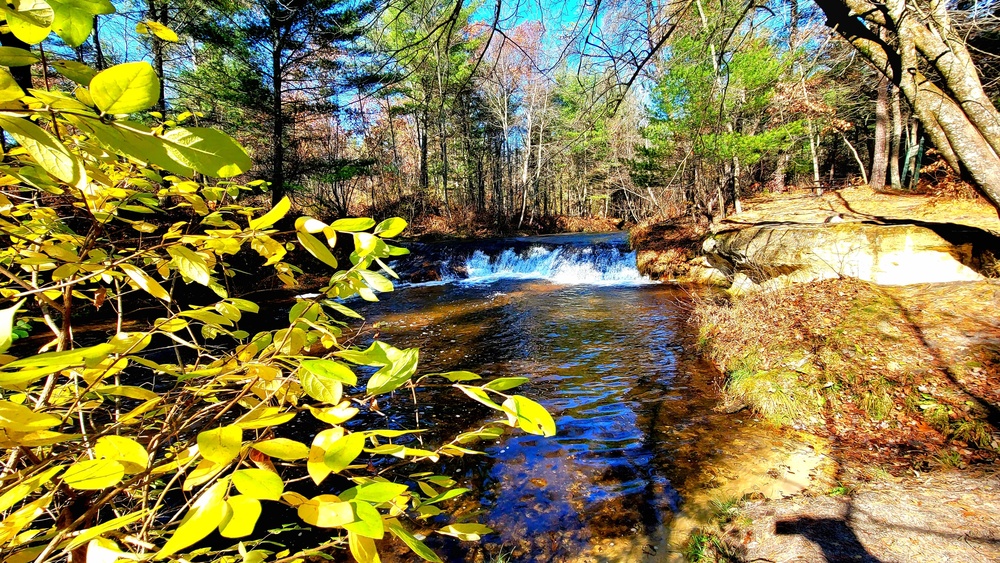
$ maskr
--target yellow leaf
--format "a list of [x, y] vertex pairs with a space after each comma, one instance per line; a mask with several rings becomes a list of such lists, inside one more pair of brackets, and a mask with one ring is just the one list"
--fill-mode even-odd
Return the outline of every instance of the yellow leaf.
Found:
[[288, 461], [306, 458], [309, 456], [309, 447], [300, 442], [284, 438], [274, 438], [276, 439], [267, 440], [253, 444], [253, 448], [271, 457]]
[[333, 268], [337, 268], [338, 262], [328, 247], [318, 239], [310, 234], [299, 231], [295, 234], [300, 243], [311, 255]]
[[233, 425], [223, 427], [198, 433], [197, 440], [201, 456], [218, 464], [227, 464], [238, 455], [242, 444], [242, 429]]
[[94, 447], [95, 454], [99, 457], [118, 461], [122, 464], [127, 474], [133, 474], [143, 472], [148, 466], [148, 453], [143, 446], [131, 438], [113, 435], [108, 435], [98, 439]]
[[508, 414], [508, 417], [527, 433], [545, 436], [553, 436], [556, 432], [556, 425], [550, 414], [539, 404], [523, 396], [515, 395], [505, 400], [502, 406], [503, 411]]
[[200, 541], [216, 529], [223, 521], [228, 506], [224, 499], [229, 483], [223, 480], [215, 483], [201, 494], [191, 507], [178, 527], [161, 550], [157, 553], [154, 559], [159, 560], [164, 559]]
[[10, 508], [25, 498], [40, 487], [48, 482], [57, 474], [62, 470], [62, 466], [56, 466], [30, 478], [24, 479], [19, 475], [15, 486], [0, 496], [0, 512], [5, 512]]
[[120, 560], [126, 559], [127, 554], [121, 551], [116, 543], [112, 540], [104, 538], [95, 538], [88, 541], [86, 553], [86, 563], [116, 563]]
[[279, 500], [284, 492], [284, 483], [278, 474], [264, 469], [242, 469], [234, 472], [232, 476], [232, 482], [236, 489], [242, 494], [254, 499], [265, 500]]
[[455, 524], [447, 526], [436, 531], [441, 534], [455, 537], [465, 541], [478, 541], [482, 535], [493, 533], [493, 530], [485, 525], [473, 523], [467, 523], [465, 524]]
[[87, 184], [87, 177], [83, 162], [55, 137], [37, 125], [25, 119], [16, 118], [0, 115], [0, 127], [13, 137], [45, 171], [57, 178], [80, 189], [84, 189]]
[[298, 516], [305, 522], [311, 525], [324, 528], [341, 527], [354, 521], [354, 512], [350, 503], [341, 501], [334, 495], [319, 495], [297, 506]]
[[13, 10], [4, 5], [3, 9], [6, 14], [7, 24], [14, 36], [29, 45], [39, 43], [48, 36], [54, 19], [54, 13], [51, 7], [44, 2], [37, 0], [23, 0], [17, 4], [17, 9]]
[[124, 527], [143, 518], [146, 514], [146, 510], [140, 510], [108, 521], [88, 529], [81, 531], [79, 535], [74, 536], [65, 548], [68, 552], [107, 532]]
[[148, 109], [159, 101], [160, 81], [155, 71], [148, 62], [132, 62], [116, 65], [99, 73], [90, 81], [89, 87], [92, 100], [102, 112], [110, 114], [128, 114]]
[[271, 226], [286, 215], [290, 209], [290, 200], [286, 195], [276, 204], [273, 207], [269, 212], [262, 216], [249, 222], [249, 227], [254, 230], [265, 229]]
[[140, 268], [131, 264], [123, 263], [118, 266], [135, 284], [154, 297], [166, 301], [170, 301], [169, 293], [155, 280]]
[[0, 47], [0, 65], [10, 67], [23, 66], [27, 66], [37, 62], [41, 59], [31, 51], [15, 47]]
[[296, 412], [289, 412], [280, 407], [258, 407], [237, 420], [234, 425], [243, 429], [257, 429], [281, 425], [291, 420], [296, 416]]
[[351, 407], [349, 402], [343, 400], [338, 406], [322, 409], [309, 406], [310, 413], [317, 419], [327, 423], [335, 425], [348, 421], [361, 411], [355, 407]]
[[136, 26], [137, 31], [144, 33], [139, 30], [139, 26], [144, 25], [147, 29], [147, 30], [160, 39], [170, 42], [179, 42], [179, 38], [177, 34], [168, 27], [158, 22], [151, 20], [146, 20]]
[[377, 551], [375, 543], [371, 538], [364, 537], [354, 532], [349, 532], [348, 535], [349, 548], [355, 560], [359, 563], [380, 563], [380, 558]]
[[23, 90], [18, 86], [10, 72], [5, 69], [0, 68], [0, 102], [5, 102], [17, 100], [24, 96]]
[[324, 223], [311, 217], [303, 216], [295, 220], [295, 227], [297, 231], [313, 234], [323, 231], [328, 226]]
[[228, 507], [226, 515], [219, 527], [220, 533], [224, 538], [236, 538], [248, 536], [252, 533], [262, 511], [261, 503], [257, 499], [242, 495], [231, 496], [227, 501]]
[[61, 421], [58, 417], [42, 413], [38, 413], [25, 406], [9, 401], [0, 401], [0, 427], [26, 433], [50, 428], [59, 425]]
[[0, 309], [0, 353], [5, 352], [13, 342], [13, 326], [16, 313], [20, 307], [24, 302], [23, 298], [9, 308]]
[[63, 475], [64, 482], [72, 488], [79, 490], [97, 490], [114, 486], [120, 482], [125, 472], [123, 465], [117, 461], [105, 459], [87, 460], [78, 462], [68, 467]]
[[307, 471], [314, 482], [318, 485], [333, 471], [325, 464], [326, 448], [336, 442], [343, 437], [344, 431], [342, 427], [334, 427], [319, 432], [312, 442], [307, 461]]
[[172, 257], [171, 261], [184, 276], [202, 285], [209, 286], [211, 271], [204, 257], [189, 248], [182, 246], [172, 246], [167, 248], [168, 254]]

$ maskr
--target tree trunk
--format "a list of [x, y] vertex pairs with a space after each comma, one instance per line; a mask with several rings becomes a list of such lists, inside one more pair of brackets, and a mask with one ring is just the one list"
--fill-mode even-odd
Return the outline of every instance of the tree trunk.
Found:
[[891, 98], [892, 136], [890, 148], [890, 156], [889, 160], [890, 178], [891, 185], [893, 190], [900, 190], [902, 187], [900, 173], [900, 146], [902, 138], [902, 118], [900, 106], [899, 89], [893, 85], [889, 84], [892, 93]]
[[277, 17], [278, 11], [277, 2], [270, 2], [271, 55], [272, 91], [271, 102], [272, 124], [271, 153], [272, 167], [271, 182], [272, 204], [276, 204], [285, 194], [284, 179], [284, 150], [283, 143], [284, 127], [282, 97], [282, 63], [281, 59], [282, 45], [282, 38], [280, 24]]
[[884, 190], [888, 161], [888, 132], [890, 124], [889, 109], [888, 81], [883, 75], [877, 84], [876, 121], [873, 156], [871, 167], [871, 174], [867, 181], [872, 190], [880, 191]]
[[[154, 66], [156, 73], [160, 80], [157, 105], [153, 109], [162, 113], [166, 110], [165, 97], [164, 54], [163, 47], [163, 41], [154, 35], [150, 35], [153, 50]], [[158, 6], [156, 0], [148, 0], [148, 10], [147, 17], [151, 20], [166, 26], [168, 17], [168, 8], [166, 3]]]
[[[934, 14], [929, 18], [912, 7], [912, 0], [890, 0], [884, 5], [877, 5], [864, 0], [816, 0], [827, 16], [827, 25], [833, 27], [867, 59], [900, 88], [935, 147], [948, 164], [970, 179], [999, 210], [1000, 207], [1000, 113], [985, 94], [976, 69], [963, 42], [952, 35], [946, 12], [940, 2], [933, 4]], [[894, 29], [898, 41], [895, 45], [882, 40], [855, 15], [860, 13], [869, 24]], [[943, 88], [922, 73], [921, 58], [940, 76]]]

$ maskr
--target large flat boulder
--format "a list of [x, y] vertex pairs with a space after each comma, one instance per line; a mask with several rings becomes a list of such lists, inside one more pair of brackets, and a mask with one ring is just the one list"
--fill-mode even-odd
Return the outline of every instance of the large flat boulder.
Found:
[[792, 223], [756, 224], [716, 233], [704, 241], [703, 250], [709, 264], [733, 281], [732, 291], [738, 292], [779, 287], [792, 283], [844, 277], [856, 278], [882, 285], [899, 285], [982, 280], [982, 276], [973, 268], [973, 243], [959, 241], [953, 235], [950, 242], [929, 226], [910, 224], [879, 224], [863, 222], [831, 222], [827, 223]]

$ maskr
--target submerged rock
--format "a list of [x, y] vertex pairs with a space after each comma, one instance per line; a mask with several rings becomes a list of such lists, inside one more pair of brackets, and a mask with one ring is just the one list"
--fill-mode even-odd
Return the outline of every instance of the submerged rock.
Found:
[[[732, 282], [731, 291], [736, 293], [781, 287], [794, 283], [846, 277], [859, 279], [882, 285], [899, 285], [982, 280], [983, 276], [974, 270], [973, 241], [978, 234], [968, 229], [939, 224], [937, 229], [915, 224], [878, 224], [863, 222], [828, 222], [819, 224], [790, 223], [758, 224], [716, 233], [704, 241], [703, 250], [708, 264]], [[945, 232], [950, 240], [935, 231]]]

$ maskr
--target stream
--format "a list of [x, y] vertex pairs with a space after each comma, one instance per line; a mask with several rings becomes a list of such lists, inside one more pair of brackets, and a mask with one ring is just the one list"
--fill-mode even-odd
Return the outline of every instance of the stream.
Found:
[[[681, 288], [650, 282], [636, 271], [634, 254], [627, 249], [624, 234], [544, 236], [464, 244], [418, 244], [410, 261], [399, 266], [401, 273], [437, 268], [434, 281], [404, 284], [361, 311], [380, 333], [379, 338], [399, 347], [420, 347], [420, 373], [468, 369], [486, 378], [525, 375], [532, 380], [517, 391], [545, 405], [557, 423], [559, 433], [550, 439], [509, 430], [499, 441], [481, 445], [489, 455], [442, 460], [441, 472], [474, 489], [450, 509], [462, 519], [484, 523], [496, 530], [480, 543], [451, 541], [433, 533], [427, 541], [449, 561], [505, 561], [662, 560], [680, 521], [704, 518], [705, 506], [692, 510], [696, 498], [704, 506], [720, 480], [750, 472], [738, 468], [739, 459], [755, 448], [771, 451], [782, 447], [770, 430], [756, 428], [749, 417], [715, 414], [714, 370], [691, 351], [694, 341], [686, 325], [690, 296]], [[389, 397], [390, 424], [412, 427], [418, 415], [421, 424], [463, 431], [497, 417], [451, 389], [445, 397], [431, 394], [414, 405], [407, 392]]]

